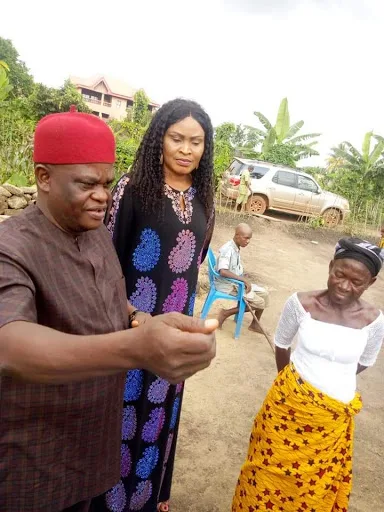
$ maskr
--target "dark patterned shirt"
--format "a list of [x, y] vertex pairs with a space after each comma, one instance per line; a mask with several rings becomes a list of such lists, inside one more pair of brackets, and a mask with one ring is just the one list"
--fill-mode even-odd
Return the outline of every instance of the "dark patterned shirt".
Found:
[[[65, 385], [49, 385], [25, 383], [5, 376], [0, 379], [0, 511], [5, 512], [56, 512], [82, 500], [98, 495], [115, 484], [119, 480], [120, 458], [121, 416], [123, 397], [124, 375], [119, 374]], [[63, 232], [51, 223], [36, 206], [31, 206], [18, 216], [10, 219], [0, 225], [0, 327], [15, 321], [34, 322], [69, 334], [88, 335], [114, 332], [128, 327], [126, 294], [124, 278], [108, 232], [104, 226], [79, 235], [77, 239]]]

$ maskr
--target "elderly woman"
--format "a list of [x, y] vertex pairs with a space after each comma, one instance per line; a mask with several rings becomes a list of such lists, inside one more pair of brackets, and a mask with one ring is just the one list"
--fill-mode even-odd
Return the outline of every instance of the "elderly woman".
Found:
[[[326, 290], [297, 293], [291, 296], [285, 304], [275, 337], [276, 361], [279, 373], [255, 420], [246, 461], [241, 470], [231, 512], [252, 512], [268, 510], [290, 512], [320, 512], [347, 511], [351, 489], [354, 416], [362, 407], [360, 395], [356, 393], [356, 375], [375, 363], [384, 338], [384, 316], [377, 308], [361, 299], [362, 294], [374, 283], [383, 263], [383, 255], [378, 247], [355, 237], [338, 241], [334, 258], [330, 263], [328, 283]], [[291, 354], [292, 341], [298, 332], [298, 339], [295, 351]]]

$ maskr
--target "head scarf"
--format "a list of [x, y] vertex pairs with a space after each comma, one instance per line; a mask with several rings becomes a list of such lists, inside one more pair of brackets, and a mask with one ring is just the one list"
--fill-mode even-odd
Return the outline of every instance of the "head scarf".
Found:
[[377, 276], [383, 266], [384, 256], [384, 252], [378, 247], [367, 241], [357, 238], [351, 237], [353, 238], [344, 238], [338, 241], [336, 245], [334, 259], [353, 259], [362, 263], [368, 268], [373, 277]]
[[115, 163], [115, 138], [110, 128], [105, 122], [94, 115], [76, 112], [73, 106], [70, 112], [51, 114], [41, 119], [37, 125], [34, 138], [34, 162], [44, 164], [76, 164], [109, 163]]

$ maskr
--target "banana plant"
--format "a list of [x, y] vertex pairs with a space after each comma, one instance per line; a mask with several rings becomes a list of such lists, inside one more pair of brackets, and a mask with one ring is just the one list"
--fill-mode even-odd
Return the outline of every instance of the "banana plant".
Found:
[[372, 176], [379, 175], [384, 176], [384, 138], [375, 134], [371, 131], [365, 134], [362, 145], [362, 150], [360, 153], [350, 142], [346, 141], [337, 147], [332, 148], [331, 158], [335, 160], [336, 159], [342, 162], [342, 168], [359, 172], [362, 179]]
[[0, 60], [0, 102], [5, 101], [8, 96], [9, 92], [13, 89], [9, 82], [8, 76], [9, 68], [8, 66], [4, 61]]
[[288, 101], [285, 97], [280, 104], [275, 125], [274, 125], [260, 112], [254, 112], [254, 115], [258, 118], [259, 122], [263, 125], [264, 129], [254, 128], [262, 139], [262, 152], [264, 156], [267, 155], [273, 145], [278, 144], [291, 144], [297, 151], [297, 160], [319, 154], [313, 147], [318, 142], [313, 140], [310, 144], [305, 144], [306, 141], [316, 138], [321, 135], [318, 133], [313, 133], [302, 135], [297, 135], [300, 130], [304, 125], [304, 121], [298, 121], [291, 126]]

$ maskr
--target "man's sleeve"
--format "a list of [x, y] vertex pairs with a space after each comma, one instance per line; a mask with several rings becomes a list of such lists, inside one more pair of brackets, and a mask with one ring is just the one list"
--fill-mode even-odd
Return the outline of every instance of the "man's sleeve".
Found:
[[0, 252], [0, 328], [7, 324], [16, 321], [24, 321], [37, 323], [37, 315], [35, 297], [35, 287], [33, 282], [27, 271], [9, 255]]
[[224, 270], [222, 269], [229, 270], [230, 268], [231, 252], [231, 248], [224, 248], [220, 249], [219, 254], [217, 261], [217, 271]]

